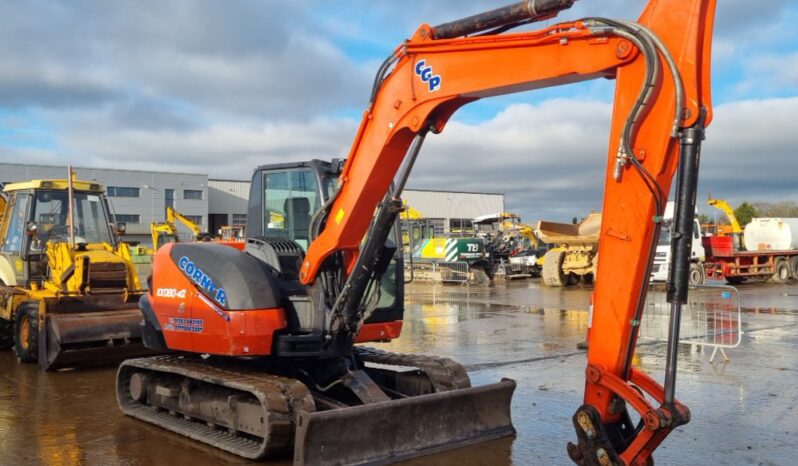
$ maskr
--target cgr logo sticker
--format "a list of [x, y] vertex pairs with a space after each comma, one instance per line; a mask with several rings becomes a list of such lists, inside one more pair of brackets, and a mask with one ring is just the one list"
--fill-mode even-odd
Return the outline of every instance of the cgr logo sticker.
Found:
[[434, 92], [440, 89], [442, 81], [441, 75], [434, 75], [433, 72], [432, 67], [427, 65], [425, 60], [421, 60], [417, 62], [415, 68], [415, 72], [420, 78], [422, 82], [427, 83], [430, 92]]

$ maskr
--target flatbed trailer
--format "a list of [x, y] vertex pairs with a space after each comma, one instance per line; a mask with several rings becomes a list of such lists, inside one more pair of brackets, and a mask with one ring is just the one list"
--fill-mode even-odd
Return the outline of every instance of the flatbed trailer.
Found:
[[724, 280], [731, 284], [739, 284], [749, 279], [764, 279], [774, 283], [785, 283], [791, 279], [798, 279], [798, 250], [780, 250], [738, 251], [734, 250], [732, 236], [723, 237], [708, 237], [703, 240], [706, 253], [706, 259], [704, 263], [705, 274], [708, 279]]

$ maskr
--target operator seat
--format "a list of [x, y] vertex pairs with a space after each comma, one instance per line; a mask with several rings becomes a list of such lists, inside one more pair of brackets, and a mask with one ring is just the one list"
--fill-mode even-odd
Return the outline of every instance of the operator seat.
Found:
[[302, 197], [289, 197], [284, 202], [284, 212], [286, 212], [287, 218], [286, 226], [294, 240], [305, 246], [309, 237], [308, 231], [311, 217], [310, 214], [310, 204], [309, 199]]

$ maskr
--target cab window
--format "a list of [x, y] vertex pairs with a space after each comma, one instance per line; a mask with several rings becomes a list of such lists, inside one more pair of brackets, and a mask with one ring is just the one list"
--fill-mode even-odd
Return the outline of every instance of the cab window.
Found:
[[7, 212], [7, 221], [3, 222], [6, 224], [5, 239], [2, 245], [2, 252], [19, 253], [22, 248], [24, 237], [26, 233], [25, 226], [26, 225], [28, 208], [30, 201], [30, 196], [26, 193], [19, 193], [12, 195]]
[[309, 243], [309, 227], [312, 216], [320, 207], [316, 177], [313, 171], [308, 168], [264, 173], [264, 231], [267, 236], [276, 236], [293, 240], [297, 243], [306, 251]]

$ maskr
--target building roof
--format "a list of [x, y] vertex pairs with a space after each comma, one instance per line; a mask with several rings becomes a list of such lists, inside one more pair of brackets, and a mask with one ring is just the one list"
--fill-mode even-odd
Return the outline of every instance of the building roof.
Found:
[[504, 193], [494, 192], [463, 191], [443, 190], [426, 189], [410, 188], [406, 188], [405, 191], [424, 192], [443, 193], [466, 194], [487, 195], [504, 196]]
[[[142, 173], [154, 173], [155, 170], [132, 169], [108, 167], [87, 167], [73, 166], [72, 169], [89, 170], [102, 170], [118, 172], [120, 171]], [[40, 164], [18, 163], [14, 163], [0, 162], [0, 165], [23, 167], [61, 168], [62, 167], [66, 168], [68, 165], [52, 165]], [[174, 172], [167, 172], [159, 170], [156, 173], [163, 174], [187, 175], [196, 176], [209, 176], [205, 173]]]

